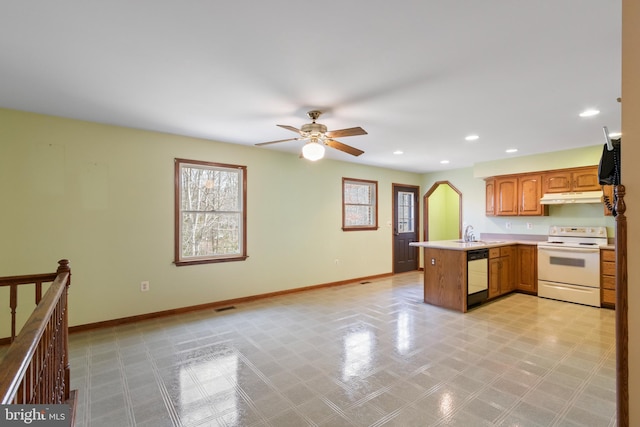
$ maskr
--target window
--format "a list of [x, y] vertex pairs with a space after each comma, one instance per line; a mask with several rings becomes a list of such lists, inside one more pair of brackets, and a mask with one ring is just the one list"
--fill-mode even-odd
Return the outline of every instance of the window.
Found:
[[181, 159], [175, 159], [175, 265], [184, 265], [243, 260], [247, 258], [246, 251], [246, 167], [240, 166]]
[[398, 191], [397, 196], [397, 233], [415, 233], [414, 227], [415, 221], [414, 215], [416, 211], [414, 201], [414, 192]]
[[372, 181], [343, 178], [343, 231], [362, 230], [376, 230], [378, 227], [377, 212], [377, 181]]

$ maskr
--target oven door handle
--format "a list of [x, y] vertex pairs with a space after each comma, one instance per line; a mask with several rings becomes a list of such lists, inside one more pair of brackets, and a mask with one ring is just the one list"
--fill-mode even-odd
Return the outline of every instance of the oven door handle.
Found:
[[600, 251], [600, 249], [598, 248], [575, 248], [559, 247], [555, 247], [539, 246], [538, 248], [539, 250], [548, 251], [572, 252], [575, 253], [595, 253]]

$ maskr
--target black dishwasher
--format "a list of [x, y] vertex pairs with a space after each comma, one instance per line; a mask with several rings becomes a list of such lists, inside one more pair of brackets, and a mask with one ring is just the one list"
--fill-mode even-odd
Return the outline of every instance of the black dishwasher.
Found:
[[488, 297], [488, 248], [467, 251], [467, 308], [483, 303]]

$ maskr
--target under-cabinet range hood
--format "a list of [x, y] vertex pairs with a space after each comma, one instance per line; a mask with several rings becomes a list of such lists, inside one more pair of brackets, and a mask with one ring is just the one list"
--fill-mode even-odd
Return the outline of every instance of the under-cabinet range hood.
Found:
[[544, 194], [540, 201], [540, 203], [544, 205], [555, 204], [590, 203], [603, 203], [603, 191], [586, 191], [584, 192], [551, 193]]

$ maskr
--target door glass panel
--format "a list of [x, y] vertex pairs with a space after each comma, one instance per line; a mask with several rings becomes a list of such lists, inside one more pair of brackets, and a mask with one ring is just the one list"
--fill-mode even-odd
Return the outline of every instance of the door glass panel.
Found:
[[408, 192], [398, 191], [397, 208], [397, 221], [396, 228], [399, 233], [413, 233], [415, 230], [415, 225], [414, 216], [415, 208], [414, 192]]

